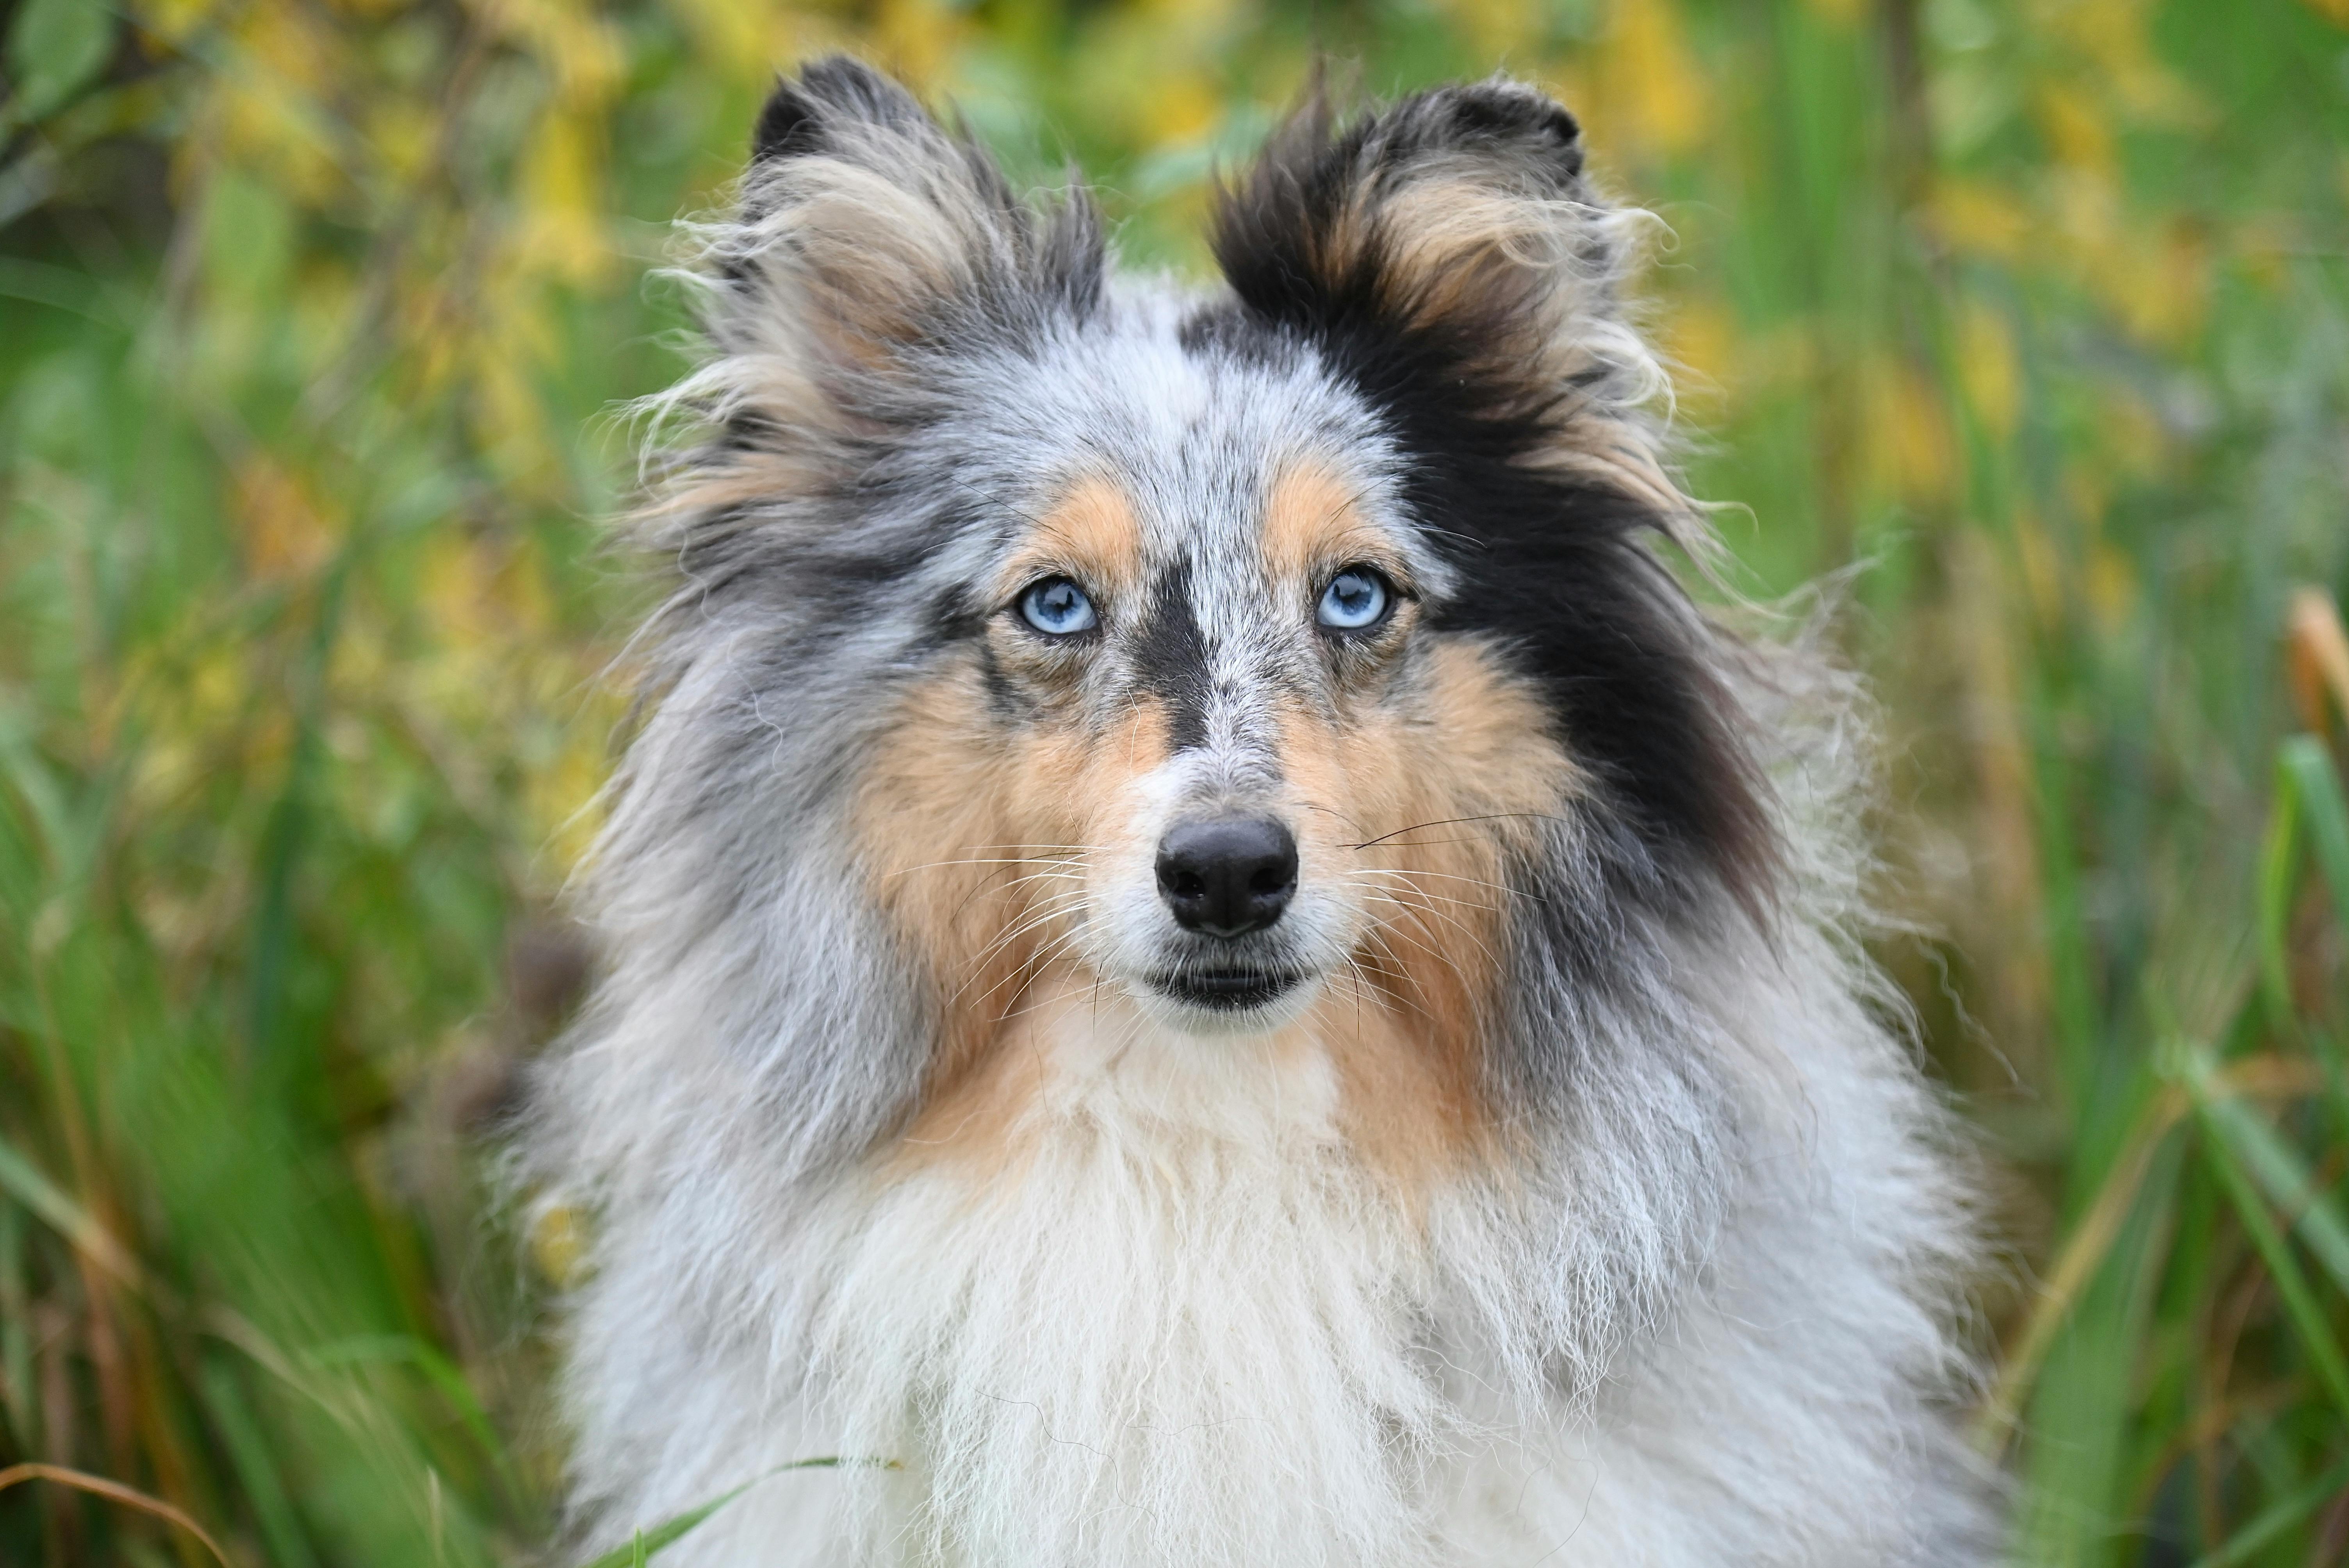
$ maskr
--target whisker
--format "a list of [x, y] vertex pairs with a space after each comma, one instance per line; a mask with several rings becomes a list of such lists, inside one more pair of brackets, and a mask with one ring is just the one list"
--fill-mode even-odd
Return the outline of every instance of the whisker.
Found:
[[991, 507], [999, 508], [1034, 528], [1040, 528], [1043, 521], [1020, 507], [957, 477], [948, 476], [950, 482]]
[[1062, 892], [1032, 905], [1019, 922], [992, 939], [981, 952], [981, 958], [990, 957], [1027, 933], [1056, 918], [1084, 900], [1081, 892]]
[[1570, 820], [1551, 814], [1533, 812], [1502, 812], [1433, 820], [1404, 827], [1366, 841], [1348, 846], [1357, 851], [1370, 848], [1406, 833], [1417, 831], [1423, 829], [1482, 821], [1507, 820], [1535, 820], [1563, 823]]
[[1346, 957], [1347, 969], [1353, 986], [1354, 1027], [1358, 1035], [1361, 1027], [1361, 1011], [1366, 992], [1374, 989], [1359, 959], [1350, 951]]
[[[990, 891], [990, 884], [983, 881], [969, 892], [957, 906], [949, 919], [958, 922], [966, 909], [983, 893]], [[1059, 869], [1046, 869], [1033, 874], [1060, 876], [1071, 880], [1080, 880], [1082, 873], [1065, 870], [1071, 862], [1057, 859], [1051, 864]], [[1009, 891], [1023, 884], [1029, 878], [1015, 878], [1009, 883], [995, 885], [994, 891]], [[1015, 863], [1032, 864], [1031, 861], [1023, 860]]]
[[969, 987], [984, 977], [987, 967], [1025, 935], [1071, 913], [1087, 903], [1081, 892], [1057, 894], [1030, 911], [1026, 918], [996, 937], [967, 963], [972, 973], [948, 999], [949, 1006], [959, 1001]]
[[1305, 810], [1320, 812], [1337, 819], [1350, 830], [1357, 832], [1362, 831], [1360, 819], [1331, 807], [1314, 801], [1299, 802]]
[[[1445, 966], [1464, 985], [1470, 978], [1447, 943], [1439, 940], [1436, 932], [1428, 924], [1427, 916], [1444, 917], [1431, 906], [1398, 897], [1383, 892], [1376, 895], [1408, 917], [1408, 926], [1416, 928], [1417, 935], [1401, 923], [1383, 928], [1398, 938], [1408, 941], [1415, 949]], [[1490, 963], [1498, 963], [1490, 949], [1467, 927], [1453, 921]]]
[[[1382, 890], [1380, 895], [1399, 907], [1413, 913], [1432, 915], [1452, 925], [1476, 948], [1488, 963], [1497, 967], [1499, 964], [1498, 956], [1488, 944], [1463, 921], [1434, 907], [1433, 903], [1423, 902], [1416, 904]], [[1464, 980], [1467, 977], [1454, 964], [1454, 970]], [[1427, 934], [1433, 939], [1434, 934], [1431, 930]], [[1430, 895], [1421, 894], [1422, 901]]]
[[1052, 959], [1075, 941], [1080, 933], [1076, 928], [1061, 934], [1006, 974], [975, 1000], [982, 1005], [1014, 979], [1030, 982], [1049, 965]]
[[1041, 861], [1066, 864], [1079, 863], [1089, 851], [1086, 846], [993, 844], [968, 846], [976, 851], [1008, 851], [1000, 854], [984, 853], [962, 858], [946, 859], [898, 868], [887, 873], [893, 877], [916, 871], [964, 865], [1027, 864]]
[[[1401, 976], [1408, 976], [1411, 967], [1388, 941], [1385, 928], [1374, 926], [1366, 934], [1368, 940], [1375, 944], [1388, 964], [1393, 967]], [[1417, 999], [1414, 994], [1417, 987], [1406, 984], [1398, 987], [1392, 995], [1424, 1019], [1432, 1019], [1433, 1016]], [[1439, 962], [1448, 962], [1441, 953], [1434, 953]]]

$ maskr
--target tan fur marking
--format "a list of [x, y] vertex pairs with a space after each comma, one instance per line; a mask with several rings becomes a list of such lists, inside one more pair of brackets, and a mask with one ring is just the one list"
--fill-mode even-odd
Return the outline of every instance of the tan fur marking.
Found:
[[1346, 564], [1366, 561], [1401, 581], [1405, 576], [1401, 558], [1385, 535], [1368, 522], [1360, 512], [1356, 491], [1319, 463], [1307, 463], [1283, 470], [1269, 488], [1260, 538], [1260, 549], [1272, 580], [1317, 585], [1323, 573]]
[[807, 160], [791, 181], [792, 205], [767, 219], [764, 226], [792, 234], [796, 265], [820, 310], [815, 315], [834, 349], [862, 362], [878, 363], [885, 346], [910, 335], [926, 308], [967, 284], [973, 245], [989, 232], [975, 195], [955, 173], [926, 167], [936, 162], [931, 149], [917, 142], [903, 150], [916, 174], [929, 175], [909, 189], [903, 171], [893, 176], [837, 159]]
[[1348, 1126], [1361, 1156], [1409, 1189], [1473, 1159], [1489, 1129], [1478, 1086], [1509, 893], [1503, 882], [1508, 851], [1529, 843], [1578, 783], [1572, 765], [1547, 735], [1543, 706], [1474, 641], [1446, 639], [1431, 650], [1427, 685], [1395, 707], [1381, 703], [1339, 728], [1299, 707], [1282, 716], [1283, 767], [1302, 804], [1301, 854], [1323, 876], [1345, 876], [1366, 893], [1373, 925], [1357, 947], [1352, 975], [1331, 984], [1310, 1026], [1330, 1046], [1341, 1078]]
[[1111, 604], [1131, 600], [1140, 589], [1143, 573], [1142, 527], [1129, 494], [1111, 479], [1095, 475], [1079, 480], [1043, 514], [999, 578], [998, 590], [1005, 598], [1040, 575], [1062, 571], [1076, 578], [1091, 593]]
[[[1545, 203], [1494, 188], [1487, 177], [1466, 171], [1423, 177], [1390, 200], [1381, 215], [1390, 232], [1402, 237], [1396, 252], [1396, 268], [1387, 280], [1392, 303], [1422, 322], [1488, 307], [1492, 292], [1496, 285], [1517, 294], [1555, 293], [1565, 280], [1564, 236]], [[1557, 323], [1542, 319], [1565, 302], [1544, 301], [1554, 306], [1524, 325], [1537, 329]]]
[[821, 470], [818, 464], [806, 459], [766, 453], [748, 453], [734, 457], [723, 463], [695, 470], [688, 480], [658, 494], [635, 514], [639, 526], [657, 531], [680, 523], [704, 522], [737, 508], [805, 492]]
[[1154, 704], [1139, 705], [1120, 725], [1097, 737], [1054, 725], [1010, 733], [990, 719], [976, 665], [966, 664], [914, 689], [859, 791], [858, 836], [880, 905], [931, 975], [942, 1025], [921, 1108], [905, 1134], [905, 1159], [939, 1150], [1000, 1158], [1011, 1127], [1033, 1094], [1034, 1074], [1022, 1077], [1003, 1048], [1041, 975], [1068, 962], [1062, 954], [1079, 912], [1086, 859], [1124, 818], [1133, 779], [1164, 762], [1169, 744], [1165, 714]]

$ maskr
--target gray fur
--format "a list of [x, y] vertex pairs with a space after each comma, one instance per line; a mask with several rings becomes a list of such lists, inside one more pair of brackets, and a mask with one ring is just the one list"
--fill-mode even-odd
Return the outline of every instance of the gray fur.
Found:
[[[1416, 1229], [1282, 1098], [1305, 1091], [1226, 1042], [1193, 1041], [1117, 997], [1134, 954], [1174, 942], [1150, 899], [1088, 903], [1078, 952], [1110, 993], [1123, 1050], [1229, 1060], [1121, 1088], [998, 1192], [880, 1173], [925, 1091], [937, 995], [876, 906], [854, 843], [858, 789], [903, 692], [970, 645], [990, 573], [1071, 478], [1107, 468], [1135, 495], [1154, 580], [1181, 582], [1200, 651], [1198, 735], [1162, 780], [1182, 800], [1260, 800], [1280, 786], [1270, 703], [1321, 690], [1311, 637], [1249, 562], [1267, 476], [1299, 455], [1339, 469], [1438, 601], [1462, 574], [1405, 500], [1411, 454], [1309, 341], [1272, 353], [1201, 350], [1194, 300], [1166, 284], [1112, 282], [1081, 199], [1041, 217], [1009, 199], [991, 164], [862, 67], [827, 62], [769, 120], [739, 217], [704, 229], [711, 359], [671, 399], [713, 435], [678, 460], [645, 534], [680, 571], [647, 644], [647, 696], [585, 894], [608, 966], [589, 1013], [540, 1078], [523, 1161], [546, 1202], [593, 1216], [593, 1272], [569, 1305], [575, 1524], [583, 1548], [605, 1546], [747, 1481], [758, 1486], [664, 1554], [674, 1563], [1115, 1564], [1961, 1563], [1989, 1557], [1992, 1516], [1947, 1413], [1972, 1374], [1957, 1324], [1974, 1233], [1960, 1140], [1915, 1065], [1898, 998], [1865, 957], [1864, 735], [1851, 686], [1809, 653], [1697, 636], [1761, 778], [1781, 857], [1765, 911], [1743, 911], [1722, 881], [1661, 861], [1597, 797], [1568, 799], [1517, 869], [1490, 1084], [1508, 1162], [1443, 1188]], [[1648, 441], [1636, 401], [1654, 366], [1613, 304], [1613, 276], [1551, 309], [1612, 367], [1576, 418]], [[1087, 723], [1107, 724], [1169, 673], [1112, 638], [1081, 686]], [[1340, 907], [1309, 888], [1261, 951], [1304, 963], [1343, 935]], [[821, 1455], [896, 1466], [771, 1474]], [[1649, 446], [1606, 459], [1663, 482]], [[1615, 222], [1578, 184], [1576, 226]]]

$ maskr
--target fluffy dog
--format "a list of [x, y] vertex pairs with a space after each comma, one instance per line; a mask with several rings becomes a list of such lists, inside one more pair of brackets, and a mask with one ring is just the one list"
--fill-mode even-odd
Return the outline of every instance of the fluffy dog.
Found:
[[677, 582], [647, 641], [651, 694], [613, 793], [589, 903], [609, 969], [581, 1027], [537, 1082], [531, 1169], [595, 1221], [591, 1274], [571, 1304], [567, 1383], [581, 1537], [600, 1547], [747, 1485], [662, 1561], [709, 1565], [926, 1563], [1030, 1568], [1962, 1563], [1988, 1553], [1990, 1513], [1946, 1414], [1969, 1369], [1952, 1327], [1972, 1229], [1951, 1131], [1856, 934], [1865, 919], [1852, 693], [1820, 660], [1717, 627], [1652, 552], [1703, 540], [1647, 419], [1664, 379], [1619, 301], [1630, 219], [1593, 189], [1571, 116], [1508, 79], [1429, 91], [1351, 120], [1309, 108], [1219, 198], [1213, 293], [1118, 277], [1085, 196], [1023, 201], [983, 151], [870, 68], [835, 58], [781, 86], [760, 119], [737, 211], [698, 231], [709, 357], [670, 397], [707, 435], [674, 465], [644, 525]]

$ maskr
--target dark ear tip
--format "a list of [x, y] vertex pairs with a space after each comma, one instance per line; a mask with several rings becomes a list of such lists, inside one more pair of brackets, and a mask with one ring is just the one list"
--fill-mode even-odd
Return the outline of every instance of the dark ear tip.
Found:
[[1579, 173], [1583, 160], [1578, 122], [1569, 111], [1539, 90], [1514, 81], [1496, 79], [1454, 89], [1452, 108], [1454, 123], [1464, 131], [1501, 139], [1530, 139], [1545, 144], [1547, 150], [1563, 163], [1568, 175]]
[[804, 65], [795, 78], [781, 78], [754, 124], [750, 156], [754, 163], [812, 154], [823, 149], [825, 120], [834, 117], [886, 120], [921, 112], [905, 90], [874, 67], [849, 55], [832, 55]]
[[820, 147], [822, 139], [815, 106], [802, 93], [799, 83], [781, 79], [757, 118], [751, 141], [751, 159], [754, 163], [810, 154]]

